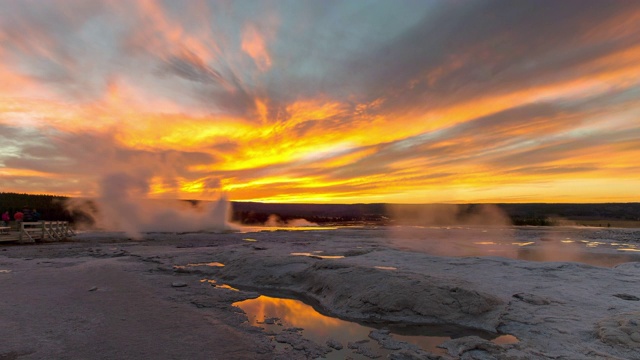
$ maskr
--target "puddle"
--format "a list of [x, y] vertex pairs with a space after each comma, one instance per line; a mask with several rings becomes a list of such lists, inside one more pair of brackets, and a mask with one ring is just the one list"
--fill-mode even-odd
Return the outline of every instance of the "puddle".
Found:
[[521, 243], [517, 242], [512, 243], [512, 245], [515, 245], [520, 247], [527, 246], [535, 244], [536, 243], [531, 241], [529, 242], [525, 242]]
[[500, 345], [514, 344], [519, 342], [519, 341], [515, 336], [506, 334], [508, 335], [501, 335], [491, 340], [494, 343]]
[[602, 242], [592, 241], [588, 241], [584, 243], [586, 244], [586, 246], [591, 248], [596, 247], [598, 247], [600, 245], [604, 245], [606, 244]]
[[239, 233], [246, 233], [267, 232], [290, 231], [317, 231], [336, 230], [340, 227], [328, 226], [278, 226], [274, 227], [262, 226], [242, 226]]
[[4, 270], [0, 269], [0, 273], [10, 273], [13, 271], [9, 270]]
[[188, 267], [198, 267], [202, 266], [215, 267], [224, 267], [225, 265], [219, 262], [211, 262], [207, 263], [190, 263], [186, 265], [174, 265], [173, 268], [176, 269], [184, 269]]
[[221, 284], [217, 283], [217, 281], [213, 279], [205, 279], [207, 278], [199, 280], [202, 283], [207, 283], [214, 287], [218, 289], [225, 289], [235, 291], [239, 291], [239, 289], [229, 286], [231, 285], [225, 284]]
[[394, 271], [392, 270], [397, 270], [397, 268], [396, 267], [388, 266], [374, 266], [375, 269], [385, 270], [389, 270]]
[[[351, 343], [366, 341], [366, 345], [377, 355], [383, 358], [387, 357], [392, 351], [382, 348], [375, 340], [369, 338], [369, 333], [376, 328], [323, 315], [318, 312], [312, 307], [298, 300], [269, 297], [264, 295], [257, 298], [234, 303], [233, 305], [242, 309], [247, 315], [250, 324], [264, 329], [267, 334], [279, 334], [285, 329], [302, 328], [302, 336], [320, 345], [325, 345], [330, 339], [339, 341], [344, 347], [340, 350], [333, 350], [324, 357], [327, 359], [368, 359], [363, 355], [354, 353], [346, 344]], [[408, 327], [390, 326], [393, 339], [416, 345], [426, 351], [436, 354], [445, 354], [446, 350], [436, 347], [449, 339], [462, 336], [475, 335], [490, 338], [491, 334], [473, 330], [427, 326], [412, 326]], [[516, 338], [510, 335], [497, 336], [491, 341], [497, 344], [506, 344], [518, 342]], [[290, 345], [276, 344], [282, 349]]]
[[244, 238], [241, 240], [245, 241], [250, 242], [257, 242], [257, 240], [252, 238]]
[[322, 259], [340, 259], [345, 257], [346, 256], [338, 255], [321, 255], [323, 251], [317, 251], [313, 252], [296, 252], [290, 253], [290, 255], [295, 256], [305, 256], [313, 258]]
[[634, 248], [618, 248], [618, 251], [623, 251], [636, 252], [640, 252], [640, 249]]

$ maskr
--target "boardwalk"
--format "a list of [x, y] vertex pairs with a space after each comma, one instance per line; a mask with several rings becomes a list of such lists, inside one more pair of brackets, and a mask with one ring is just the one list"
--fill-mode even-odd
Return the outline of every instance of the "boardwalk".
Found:
[[18, 229], [4, 227], [0, 228], [0, 242], [9, 242], [32, 243], [39, 241], [45, 242], [60, 241], [76, 234], [75, 233], [67, 221], [40, 221], [38, 222], [24, 222], [20, 224]]

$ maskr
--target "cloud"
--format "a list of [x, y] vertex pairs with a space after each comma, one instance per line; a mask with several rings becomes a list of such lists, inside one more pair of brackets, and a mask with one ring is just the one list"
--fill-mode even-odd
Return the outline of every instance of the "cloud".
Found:
[[262, 3], [198, 1], [183, 3], [145, 0], [124, 2], [49, 1], [45, 3], [0, 0], [0, 73], [4, 84], [0, 91], [0, 173], [8, 190], [97, 194], [99, 177], [121, 172], [143, 177], [153, 197], [210, 197], [203, 188], [225, 188], [235, 199], [306, 201], [405, 201], [439, 196], [496, 198], [491, 186], [509, 186], [505, 197], [528, 199], [541, 191], [527, 189], [530, 184], [555, 184], [564, 191], [570, 180], [601, 179], [637, 182], [633, 175], [640, 158], [633, 136], [638, 135], [640, 51], [639, 5], [635, 2], [551, 1], [404, 2], [400, 5], [384, 2]]
[[[638, 13], [638, 5], [631, 2], [616, 3], [606, 7], [597, 1], [567, 1], [560, 4], [550, 1], [529, 1], [514, 3], [480, 1], [472, 4], [453, 2], [440, 3], [417, 24], [389, 42], [363, 52], [346, 62], [347, 66], [338, 75], [366, 90], [370, 99], [381, 97], [393, 99], [384, 103], [389, 111], [410, 107], [439, 107], [490, 93], [503, 93], [546, 83], [551, 83], [609, 70], [609, 68], [589, 68], [584, 65], [633, 46], [638, 36], [638, 29], [622, 37], [606, 37], [595, 42], [585, 36], [594, 30], [605, 31], [614, 19], [624, 19]], [[580, 14], [576, 13], [575, 8], [580, 8]]]
[[176, 75], [191, 81], [200, 82], [205, 84], [210, 83], [226, 85], [227, 83], [219, 72], [206, 65], [203, 60], [194, 53], [186, 49], [179, 55], [176, 54], [172, 55], [166, 60], [167, 64], [167, 70]]
[[21, 169], [50, 175], [54, 177], [73, 177], [77, 190], [89, 195], [97, 193], [96, 182], [102, 177], [114, 172], [120, 172], [140, 175], [147, 179], [155, 179], [157, 185], [168, 187], [164, 190], [177, 195], [180, 189], [180, 184], [191, 181], [206, 179], [208, 174], [190, 170], [193, 166], [214, 164], [216, 160], [211, 154], [200, 152], [168, 150], [138, 150], [125, 147], [116, 140], [113, 135], [85, 133], [54, 133], [42, 137], [35, 143], [22, 143], [19, 150], [20, 156], [5, 157], [3, 162], [6, 167], [14, 169]]
[[262, 71], [268, 70], [272, 66], [272, 61], [266, 46], [266, 40], [255, 26], [251, 25], [246, 25], [243, 31], [242, 40], [242, 50], [248, 54], [254, 61], [257, 67]]

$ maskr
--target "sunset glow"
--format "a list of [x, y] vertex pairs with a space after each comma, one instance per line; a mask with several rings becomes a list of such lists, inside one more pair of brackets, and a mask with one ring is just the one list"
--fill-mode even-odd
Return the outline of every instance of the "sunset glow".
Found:
[[235, 201], [356, 203], [381, 202], [410, 203], [449, 202], [640, 202], [640, 2], [631, 1], [480, 1], [326, 2], [160, 1], [0, 0], [0, 191], [85, 196], [98, 196], [100, 179], [114, 173], [131, 173], [147, 181], [149, 197], [210, 199], [222, 191]]

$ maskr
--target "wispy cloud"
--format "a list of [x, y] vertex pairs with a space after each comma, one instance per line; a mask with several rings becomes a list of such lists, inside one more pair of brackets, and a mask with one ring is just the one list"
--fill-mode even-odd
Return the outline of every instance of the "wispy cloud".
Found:
[[252, 25], [246, 25], [243, 31], [241, 44], [242, 50], [248, 54], [254, 61], [257, 67], [262, 71], [268, 70], [272, 64], [271, 58], [267, 49], [265, 39], [258, 30]]

